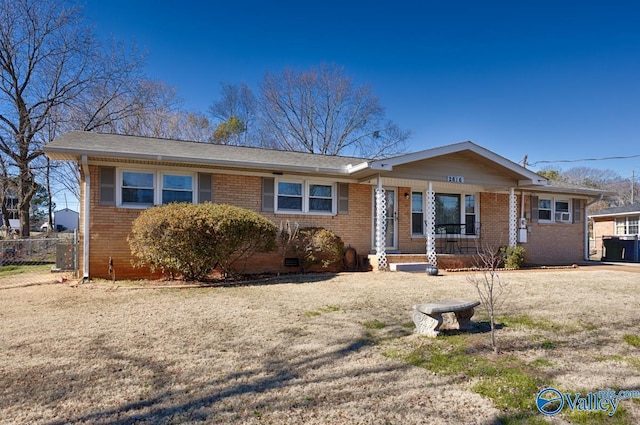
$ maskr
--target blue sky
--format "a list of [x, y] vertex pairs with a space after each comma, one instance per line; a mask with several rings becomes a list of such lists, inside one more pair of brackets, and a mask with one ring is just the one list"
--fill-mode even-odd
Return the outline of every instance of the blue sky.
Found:
[[[386, 109], [386, 116], [413, 133], [408, 150], [413, 151], [470, 140], [518, 163], [526, 153], [530, 162], [639, 155], [640, 97], [640, 3], [629, 1], [423, 1], [419, 2], [301, 1], [206, 1], [87, 0], [84, 13], [99, 35], [133, 42], [149, 54], [145, 71], [149, 78], [161, 80], [177, 88], [185, 109], [203, 112], [219, 97], [220, 82], [247, 83], [255, 89], [266, 72], [279, 73], [286, 67], [305, 69], [325, 62], [340, 64], [356, 83], [370, 85]], [[614, 169], [625, 177], [640, 173], [640, 157], [633, 159], [554, 164], [563, 169], [578, 166]]]

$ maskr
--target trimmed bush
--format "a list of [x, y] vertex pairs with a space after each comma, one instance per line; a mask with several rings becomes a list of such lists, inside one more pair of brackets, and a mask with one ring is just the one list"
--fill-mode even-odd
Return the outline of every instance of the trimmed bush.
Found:
[[342, 261], [344, 253], [344, 243], [335, 233], [325, 228], [308, 227], [299, 229], [298, 233], [292, 244], [295, 252], [300, 261], [304, 271], [316, 266], [338, 270]]
[[276, 247], [277, 228], [271, 221], [256, 213], [242, 208], [224, 204], [205, 203], [201, 204], [174, 203], [155, 207], [143, 211], [133, 223], [132, 232], [128, 239], [133, 257], [133, 265], [138, 267], [147, 266], [154, 270], [160, 269], [165, 275], [172, 277], [179, 275], [186, 280], [202, 280], [218, 267], [225, 277], [234, 273], [232, 265], [238, 261], [245, 260], [254, 253], [273, 251]]
[[520, 269], [524, 265], [525, 257], [525, 249], [521, 246], [515, 246], [513, 247], [503, 247], [502, 250], [504, 257], [504, 267], [511, 269]]

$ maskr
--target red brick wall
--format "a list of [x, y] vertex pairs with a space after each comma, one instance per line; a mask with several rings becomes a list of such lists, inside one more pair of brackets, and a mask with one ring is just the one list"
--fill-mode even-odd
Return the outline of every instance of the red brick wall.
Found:
[[[553, 223], [537, 223], [529, 220], [530, 231], [527, 235], [528, 239], [526, 243], [521, 244], [525, 249], [526, 262], [533, 264], [569, 264], [581, 261], [584, 257], [584, 225], [582, 221], [573, 224]], [[477, 243], [479, 247], [486, 246], [506, 246], [509, 242], [509, 195], [500, 193], [480, 193], [480, 207], [481, 237], [469, 243]], [[420, 253], [425, 252], [425, 238], [410, 238], [410, 230], [410, 200], [404, 200], [404, 191], [410, 192], [407, 188], [399, 188], [399, 198], [400, 211], [398, 220], [399, 242], [399, 250], [404, 253]], [[530, 205], [530, 197], [525, 195], [524, 213], [529, 217]], [[521, 195], [516, 195], [517, 216], [521, 217]], [[582, 210], [579, 215], [584, 219]]]
[[[359, 254], [369, 253], [371, 242], [370, 236], [371, 226], [371, 186], [349, 184], [349, 213], [334, 216], [281, 214], [261, 211], [261, 202], [262, 178], [253, 176], [226, 175], [216, 174], [213, 177], [213, 202], [234, 204], [261, 213], [270, 219], [278, 226], [288, 220], [292, 223], [298, 223], [300, 227], [315, 226], [331, 229], [344, 240], [345, 246], [353, 246]], [[109, 278], [108, 273], [109, 258], [112, 258], [117, 278], [148, 278], [153, 276], [149, 270], [133, 268], [130, 263], [131, 257], [127, 237], [130, 232], [132, 223], [142, 210], [98, 205], [99, 183], [98, 166], [91, 166], [90, 260], [90, 277]], [[282, 260], [280, 254], [252, 256], [249, 266], [252, 271], [277, 271]], [[83, 225], [80, 233], [84, 235]]]
[[[110, 257], [112, 259], [117, 279], [134, 278], [149, 278], [158, 277], [158, 274], [152, 274], [149, 269], [133, 268], [131, 264], [131, 254], [127, 240], [132, 223], [142, 210], [117, 208], [113, 206], [99, 206], [99, 168], [95, 166], [90, 166], [91, 179], [90, 202], [90, 213], [89, 266], [90, 278], [111, 278], [108, 273]], [[81, 235], [84, 235], [84, 218], [81, 213]], [[82, 252], [80, 258], [82, 263]]]
[[[528, 223], [531, 229], [528, 235], [528, 242], [522, 245], [526, 248], [526, 261], [532, 264], [555, 265], [563, 265], [575, 263], [584, 260], [584, 248], [585, 244], [584, 239], [584, 201], [582, 201], [580, 215], [581, 220], [576, 223], [567, 224], [561, 223], [541, 223], [530, 220]], [[525, 212], [529, 210], [529, 200], [527, 196]]]
[[[360, 256], [368, 254], [372, 246], [372, 187], [368, 185], [349, 184], [349, 213], [334, 216], [282, 214], [261, 211], [262, 177], [252, 176], [213, 174], [213, 202], [237, 205], [260, 213], [269, 218], [278, 226], [283, 222], [298, 223], [299, 227], [316, 226], [331, 229], [344, 241], [345, 245], [355, 248]], [[90, 277], [108, 278], [109, 257], [113, 260], [117, 278], [144, 278], [153, 277], [149, 270], [133, 268], [130, 263], [130, 252], [127, 240], [133, 221], [142, 210], [111, 207], [98, 205], [99, 183], [98, 166], [90, 166], [91, 177], [90, 254]], [[539, 224], [530, 221], [531, 230], [525, 245], [527, 263], [554, 264], [577, 262], [583, 258], [583, 224]], [[508, 194], [480, 193], [480, 206], [481, 238], [477, 244], [508, 245]], [[398, 218], [397, 216], [399, 250], [404, 253], [425, 253], [425, 239], [411, 237], [411, 199], [405, 199], [404, 194], [412, 191], [407, 187], [399, 187], [397, 193]], [[251, 271], [278, 271], [282, 260], [280, 254], [254, 256], [249, 265]], [[84, 213], [80, 212], [81, 238], [84, 233]], [[529, 200], [526, 196], [525, 211], [529, 211]]]
[[[479, 246], [485, 246], [496, 247], [508, 245], [509, 241], [509, 194], [487, 193], [480, 193], [480, 205], [481, 239]], [[521, 198], [517, 197], [518, 207]]]

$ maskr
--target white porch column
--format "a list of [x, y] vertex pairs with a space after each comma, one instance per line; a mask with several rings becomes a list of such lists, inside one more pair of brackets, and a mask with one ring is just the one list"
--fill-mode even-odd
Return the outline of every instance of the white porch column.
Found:
[[429, 182], [426, 198], [425, 224], [426, 226], [426, 254], [428, 263], [437, 268], [437, 260], [435, 238], [435, 194], [431, 182]]
[[518, 230], [517, 221], [518, 217], [517, 212], [517, 199], [515, 193], [514, 188], [511, 187], [509, 197], [509, 246], [513, 247], [517, 245], [517, 234]]
[[382, 185], [382, 181], [380, 177], [378, 177], [377, 188], [375, 189], [376, 209], [376, 222], [375, 237], [376, 247], [377, 269], [386, 271], [388, 267], [385, 248], [386, 244], [386, 226], [387, 222], [386, 218], [386, 202], [385, 191]]

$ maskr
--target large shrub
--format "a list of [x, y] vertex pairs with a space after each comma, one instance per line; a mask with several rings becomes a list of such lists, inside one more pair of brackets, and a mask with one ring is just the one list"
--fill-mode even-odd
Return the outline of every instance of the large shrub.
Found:
[[133, 223], [132, 232], [128, 239], [135, 266], [148, 266], [153, 270], [159, 269], [166, 275], [180, 275], [186, 280], [199, 280], [204, 278], [218, 266], [225, 276], [233, 273], [232, 264], [247, 258], [257, 252], [267, 252], [275, 249], [277, 229], [272, 222], [258, 214], [242, 208], [224, 204], [204, 203], [200, 204], [173, 203], [154, 207], [144, 210]]
[[344, 243], [335, 233], [327, 229], [314, 227], [306, 227], [298, 230], [297, 235], [292, 244], [295, 252], [301, 263], [303, 270], [307, 270], [314, 266], [319, 266], [326, 268], [338, 269], [341, 263], [344, 252]]

